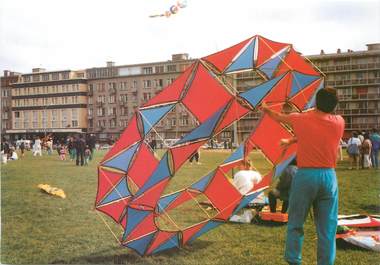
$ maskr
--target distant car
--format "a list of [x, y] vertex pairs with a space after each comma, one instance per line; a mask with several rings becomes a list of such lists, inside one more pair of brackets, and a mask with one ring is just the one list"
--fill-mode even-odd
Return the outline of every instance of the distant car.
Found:
[[105, 145], [101, 145], [100, 148], [102, 150], [108, 150], [112, 148], [114, 146], [107, 144], [103, 144]]
[[168, 148], [170, 147], [175, 143], [181, 139], [164, 139], [163, 142], [163, 148]]

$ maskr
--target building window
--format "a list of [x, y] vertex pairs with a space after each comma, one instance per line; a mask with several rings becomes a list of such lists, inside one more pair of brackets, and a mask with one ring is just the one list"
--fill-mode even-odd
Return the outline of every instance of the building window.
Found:
[[42, 77], [43, 82], [44, 81], [48, 81], [49, 79], [49, 74], [43, 74]]
[[137, 80], [134, 80], [132, 84], [132, 88], [137, 88]]
[[151, 67], [143, 67], [143, 74], [152, 74], [153, 72], [153, 68]]
[[164, 73], [164, 66], [155, 66], [155, 73]]
[[97, 108], [97, 116], [104, 116], [105, 114], [105, 108]]
[[124, 103], [127, 102], [127, 95], [125, 94], [121, 94], [119, 97], [119, 101]]
[[143, 93], [143, 97], [144, 101], [146, 101], [150, 99], [151, 97], [151, 93]]
[[78, 121], [76, 120], [72, 120], [72, 127], [78, 127]]
[[62, 79], [69, 79], [69, 72], [63, 72], [62, 75]]
[[115, 95], [111, 95], [110, 97], [109, 95], [108, 102], [111, 103], [115, 103]]
[[167, 72], [176, 72], [177, 70], [177, 65], [167, 65]]
[[149, 88], [153, 85], [150, 84], [152, 83], [151, 80], [144, 80], [143, 83], [143, 87], [145, 88]]
[[40, 80], [40, 75], [33, 75], [33, 82], [39, 82]]
[[31, 80], [31, 76], [27, 75], [29, 76], [24, 76], [23, 79], [24, 82], [30, 82]]
[[15, 113], [15, 118], [20, 118], [20, 113], [21, 112], [17, 111]]

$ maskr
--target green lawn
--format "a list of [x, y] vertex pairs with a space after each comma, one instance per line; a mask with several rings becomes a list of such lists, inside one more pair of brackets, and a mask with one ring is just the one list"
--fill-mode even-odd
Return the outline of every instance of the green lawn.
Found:
[[[121, 231], [107, 216], [98, 213], [93, 210], [97, 187], [97, 175], [96, 166], [105, 153], [98, 152], [94, 161], [88, 167], [76, 167], [72, 161], [59, 161], [57, 156], [32, 157], [29, 151], [25, 158], [1, 166], [1, 263], [14, 264], [43, 264], [66, 263], [85, 264], [89, 263], [102, 264], [261, 264], [286, 264], [282, 259], [286, 226], [274, 226], [258, 224], [225, 224], [209, 232], [181, 250], [171, 250], [149, 257], [141, 257], [131, 250], [119, 246], [116, 240], [103, 221], [102, 216], [115, 234], [120, 235]], [[348, 162], [341, 162], [337, 169], [340, 192], [340, 214], [368, 213], [379, 214], [380, 172], [373, 170], [346, 170]], [[187, 186], [212, 169], [226, 157], [229, 153], [217, 151], [203, 151], [201, 155], [201, 165], [185, 165], [170, 184], [167, 191], [173, 191]], [[343, 244], [338, 244], [336, 264], [378, 264], [380, 258], [379, 254]], [[312, 220], [308, 218], [305, 228], [305, 241], [303, 255], [304, 264], [316, 264], [316, 237]], [[67, 196], [66, 200], [40, 192], [36, 185], [41, 183], [46, 183], [63, 189]], [[184, 226], [189, 220], [184, 220], [191, 215], [188, 211], [177, 213], [177, 218], [182, 219]], [[268, 166], [262, 159], [258, 159], [257, 167], [264, 171]]]

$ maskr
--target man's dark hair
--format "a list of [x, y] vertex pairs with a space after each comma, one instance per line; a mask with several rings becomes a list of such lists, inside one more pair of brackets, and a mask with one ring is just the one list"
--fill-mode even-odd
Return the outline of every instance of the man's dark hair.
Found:
[[316, 95], [316, 105], [317, 109], [321, 111], [326, 113], [330, 113], [333, 112], [338, 102], [338, 100], [335, 89], [327, 87], [319, 90]]

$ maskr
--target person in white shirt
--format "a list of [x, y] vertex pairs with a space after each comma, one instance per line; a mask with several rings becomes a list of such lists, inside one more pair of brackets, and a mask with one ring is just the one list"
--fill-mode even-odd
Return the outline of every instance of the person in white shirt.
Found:
[[243, 196], [253, 189], [254, 185], [255, 185], [261, 181], [262, 177], [260, 173], [256, 171], [252, 170], [252, 168], [251, 164], [249, 160], [245, 160], [239, 169], [240, 169], [234, 176], [233, 180], [233, 184], [239, 191]]
[[41, 141], [38, 137], [37, 139], [36, 137], [35, 142], [33, 146], [33, 156], [36, 156], [38, 154], [40, 156], [42, 156], [42, 154]]

